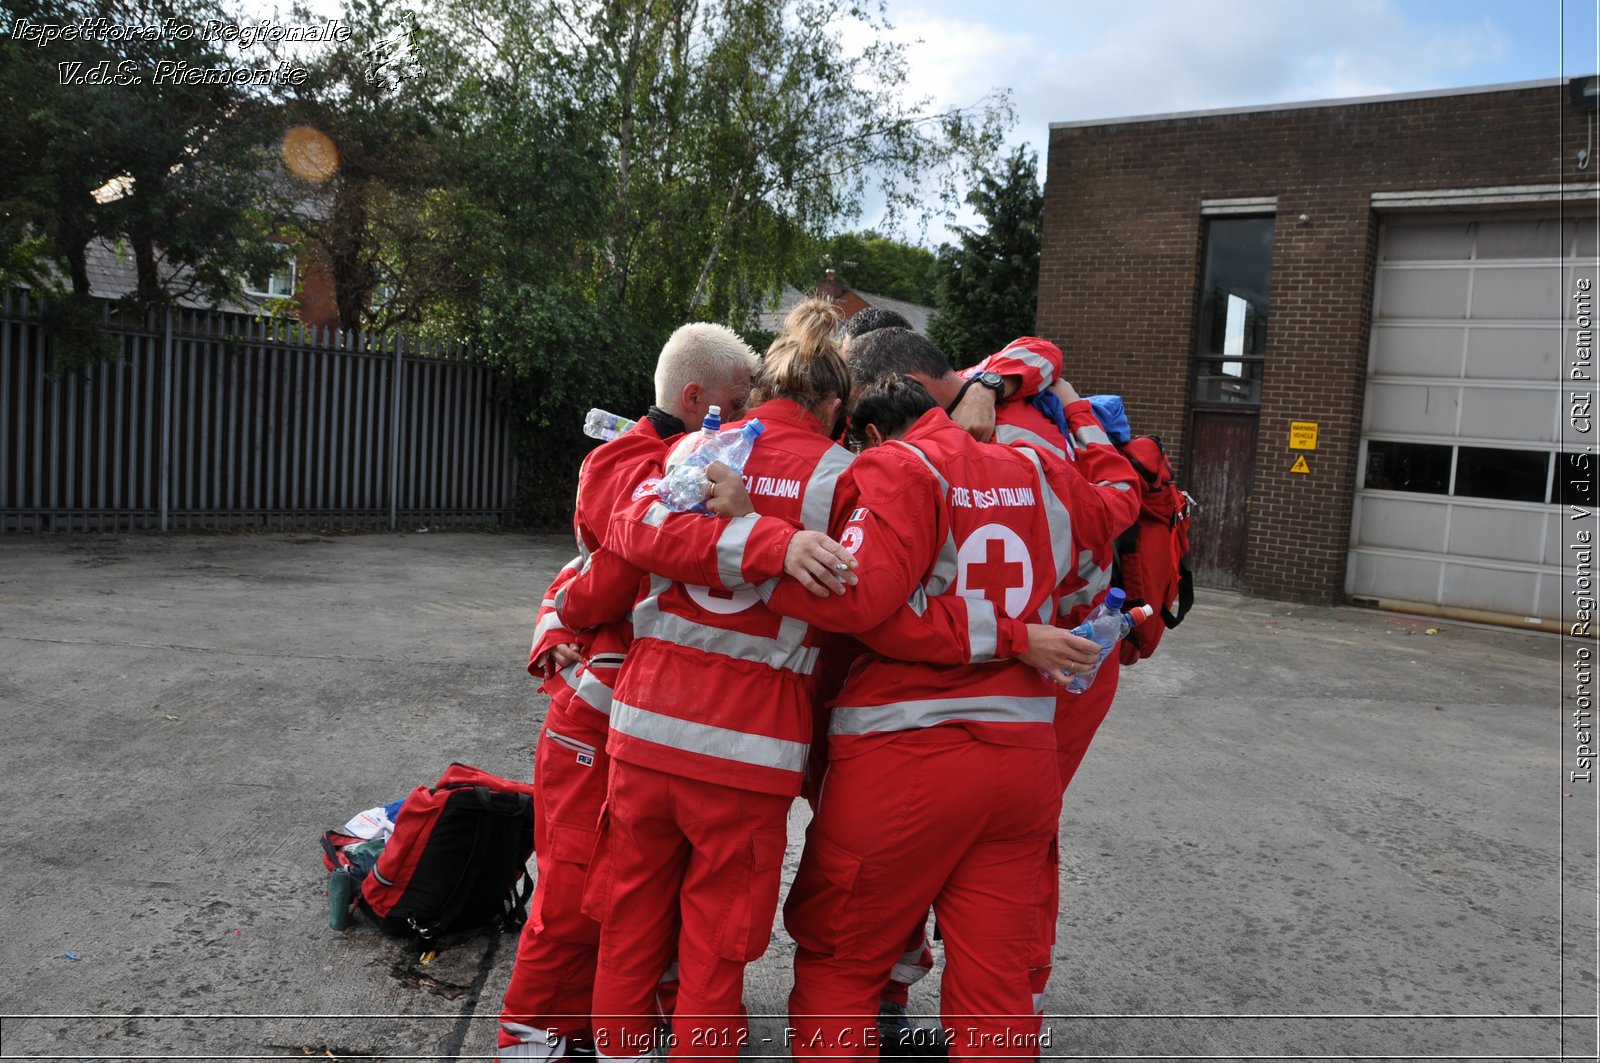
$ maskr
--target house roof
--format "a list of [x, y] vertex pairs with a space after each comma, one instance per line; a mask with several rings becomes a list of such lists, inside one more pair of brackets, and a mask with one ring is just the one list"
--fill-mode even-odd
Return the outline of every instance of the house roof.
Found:
[[1343, 98], [1332, 98], [1227, 108], [1119, 116], [1085, 120], [1053, 122], [1048, 125], [1051, 130], [1083, 128], [1185, 119], [1362, 105], [1545, 88], [1566, 84], [1571, 79], [1556, 78]]
[[930, 316], [935, 312], [934, 308], [872, 293], [852, 293], [858, 295], [870, 306], [898, 312], [908, 320], [913, 331], [926, 336]]
[[[114, 300], [133, 294], [137, 288], [137, 267], [130, 252], [98, 237], [85, 248], [85, 263], [93, 297]], [[233, 312], [256, 313], [267, 300], [246, 295], [240, 300], [214, 305], [212, 301], [197, 293], [179, 295], [175, 301], [177, 305], [187, 309], [214, 309]], [[180, 281], [186, 271], [180, 268], [176, 276]]]
[[[846, 319], [869, 306], [897, 311], [910, 322], [913, 331], [925, 335], [929, 318], [935, 308], [847, 288], [835, 302]], [[763, 310], [756, 320], [757, 327], [768, 332], [781, 332], [784, 318], [794, 307], [812, 296], [786, 284], [780, 295], [776, 308]]]

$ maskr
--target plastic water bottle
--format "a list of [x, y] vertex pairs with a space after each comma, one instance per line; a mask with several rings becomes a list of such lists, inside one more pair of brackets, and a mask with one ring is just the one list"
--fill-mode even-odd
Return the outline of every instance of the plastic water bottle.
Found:
[[703, 418], [701, 429], [698, 433], [684, 435], [669, 454], [664, 466], [667, 471], [682, 463], [694, 451], [717, 436], [721, 430], [720, 407], [712, 404]]
[[705, 442], [685, 458], [682, 463], [668, 470], [655, 487], [655, 491], [668, 507], [676, 511], [710, 515], [705, 503], [712, 486], [704, 471], [711, 462], [721, 462], [736, 473], [741, 473], [757, 438], [763, 433], [764, 427], [759, 420], [752, 419], [737, 430], [719, 434]]
[[586, 415], [582, 430], [585, 435], [598, 440], [607, 441], [614, 439], [631, 429], [638, 422], [597, 408], [591, 408]]
[[1154, 614], [1153, 606], [1140, 605], [1126, 613], [1122, 611], [1126, 596], [1121, 588], [1111, 588], [1101, 605], [1095, 607], [1079, 625], [1071, 630], [1071, 634], [1091, 639], [1100, 645], [1100, 655], [1093, 668], [1087, 672], [1075, 675], [1067, 686], [1069, 692], [1080, 694], [1088, 690], [1107, 656], [1116, 648], [1116, 644], [1136, 626]]

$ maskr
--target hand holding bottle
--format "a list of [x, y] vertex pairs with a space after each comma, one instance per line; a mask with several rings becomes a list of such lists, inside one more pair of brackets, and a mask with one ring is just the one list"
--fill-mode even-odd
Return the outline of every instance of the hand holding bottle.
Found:
[[1097, 607], [1070, 633], [1091, 639], [1101, 647], [1098, 659], [1088, 671], [1076, 674], [1066, 688], [1073, 693], [1082, 693], [1091, 687], [1101, 665], [1119, 641], [1127, 635], [1133, 627], [1155, 614], [1152, 606], [1142, 605], [1124, 613], [1125, 592], [1119, 588], [1112, 588], [1101, 605]]
[[765, 429], [760, 421], [752, 419], [737, 430], [720, 433], [697, 448], [677, 465], [668, 469], [655, 486], [656, 493], [668, 507], [676, 511], [711, 515], [706, 502], [711, 493], [712, 485], [704, 470], [713, 462], [719, 462], [736, 474], [740, 475], [756, 441]]
[[1028, 649], [1019, 659], [1024, 663], [1032, 666], [1062, 687], [1068, 685], [1079, 672], [1092, 668], [1100, 658], [1100, 645], [1093, 640], [1053, 625], [1031, 623], [1026, 626], [1028, 634]]

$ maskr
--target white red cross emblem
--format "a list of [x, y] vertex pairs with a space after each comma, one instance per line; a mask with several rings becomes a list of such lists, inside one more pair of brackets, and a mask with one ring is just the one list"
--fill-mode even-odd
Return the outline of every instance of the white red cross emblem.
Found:
[[1032, 596], [1033, 564], [1027, 546], [1014, 530], [1001, 524], [986, 524], [975, 531], [959, 546], [957, 593], [970, 598], [985, 598], [994, 603], [998, 612], [1014, 618], [1020, 617]]

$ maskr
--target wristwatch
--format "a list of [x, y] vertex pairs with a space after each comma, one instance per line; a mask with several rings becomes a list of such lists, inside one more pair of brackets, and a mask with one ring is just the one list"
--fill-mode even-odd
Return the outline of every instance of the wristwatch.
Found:
[[997, 404], [1005, 398], [1005, 381], [1002, 375], [992, 371], [985, 371], [966, 379], [945, 411], [951, 414], [959, 406], [969, 390], [975, 385], [989, 389], [994, 393]]

